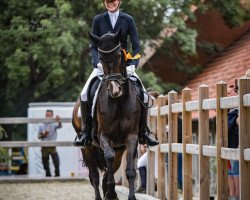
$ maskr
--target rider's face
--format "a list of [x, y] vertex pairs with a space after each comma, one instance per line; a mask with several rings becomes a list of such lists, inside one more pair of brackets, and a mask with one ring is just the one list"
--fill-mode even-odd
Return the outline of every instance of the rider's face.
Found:
[[104, 2], [106, 9], [110, 12], [115, 12], [117, 9], [119, 5], [120, 1], [121, 0], [105, 0]]

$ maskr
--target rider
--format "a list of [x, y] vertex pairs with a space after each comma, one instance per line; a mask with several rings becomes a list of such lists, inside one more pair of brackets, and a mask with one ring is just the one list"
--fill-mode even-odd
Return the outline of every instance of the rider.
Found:
[[[108, 33], [115, 33], [121, 29], [122, 34], [120, 42], [123, 49], [127, 50], [127, 36], [130, 35], [130, 40], [132, 44], [132, 56], [138, 55], [140, 51], [140, 47], [139, 38], [136, 29], [134, 18], [120, 11], [119, 8], [122, 0], [102, 0], [103, 3], [108, 11], [96, 16], [93, 21], [92, 28], [92, 33], [97, 36], [100, 37]], [[82, 125], [86, 125], [82, 127], [82, 132], [80, 136], [79, 140], [74, 142], [74, 146], [87, 146], [91, 145], [92, 141], [91, 132], [91, 115], [90, 108], [87, 107], [88, 93], [89, 86], [91, 82], [95, 77], [103, 75], [103, 68], [98, 56], [98, 49], [96, 44], [92, 44], [91, 48], [92, 62], [94, 69], [91, 74], [86, 83], [81, 93], [81, 115]], [[147, 114], [147, 108], [142, 108], [142, 116], [145, 122], [144, 124], [140, 123], [139, 132], [139, 143], [145, 144], [146, 143], [150, 146], [154, 146], [158, 144], [158, 142], [154, 135], [149, 131], [146, 124]], [[134, 79], [139, 79], [135, 73], [135, 69], [139, 63], [139, 59], [132, 59], [126, 62], [127, 73], [131, 78], [132, 74]]]

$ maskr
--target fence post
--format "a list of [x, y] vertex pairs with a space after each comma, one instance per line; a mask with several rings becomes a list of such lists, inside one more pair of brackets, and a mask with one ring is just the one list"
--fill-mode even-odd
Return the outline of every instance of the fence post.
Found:
[[244, 106], [243, 103], [243, 96], [250, 93], [250, 79], [245, 76], [239, 79], [239, 117], [240, 121], [239, 126], [239, 147], [240, 155], [239, 159], [240, 177], [240, 199], [243, 200], [248, 200], [250, 197], [250, 191], [249, 187], [250, 183], [250, 162], [244, 160], [244, 149], [246, 148], [250, 148], [250, 107]]
[[209, 111], [207, 110], [203, 110], [202, 107], [203, 101], [204, 99], [208, 99], [208, 86], [203, 84], [198, 87], [199, 95], [199, 100], [198, 98], [199, 106], [198, 110], [199, 118], [198, 123], [199, 129], [198, 127], [199, 133], [198, 131], [199, 143], [199, 195], [200, 195], [199, 199], [204, 200], [209, 200], [209, 193], [210, 195], [209, 188], [209, 182], [210, 184], [209, 177], [209, 157], [207, 157], [203, 156], [203, 145], [208, 145], [209, 143]]
[[[160, 199], [165, 199], [165, 153], [161, 153], [160, 150], [160, 146], [159, 144], [158, 149], [158, 169], [157, 188], [157, 197]], [[166, 133], [166, 117], [160, 115], [160, 108], [166, 104], [166, 97], [163, 95], [159, 95], [157, 99], [158, 110], [157, 123], [157, 134], [159, 142], [161, 144], [164, 143], [164, 136]]]
[[[147, 149], [148, 156], [147, 167], [147, 178], [146, 193], [152, 196], [155, 196], [155, 161], [155, 152], [151, 151], [149, 150], [151, 149]], [[150, 116], [149, 114], [149, 126], [151, 131], [156, 133], [157, 131], [156, 132], [157, 125], [157, 121], [155, 116]], [[153, 107], [157, 106], [156, 105], [156, 100], [157, 99], [153, 98], [153, 103], [154, 101]]]
[[183, 200], [192, 200], [192, 155], [186, 153], [186, 144], [191, 144], [192, 142], [192, 121], [191, 112], [187, 112], [186, 109], [186, 102], [191, 101], [191, 93], [189, 88], [185, 88], [182, 92], [182, 100], [183, 104], [182, 117], [182, 133], [183, 153], [183, 161], [182, 159], [183, 165]]
[[168, 93], [168, 103], [169, 107], [168, 122], [169, 127], [168, 138], [169, 149], [168, 154], [168, 200], [177, 200], [178, 195], [177, 186], [177, 181], [178, 183], [177, 176], [177, 155], [176, 153], [172, 153], [172, 143], [177, 143], [177, 121], [178, 113], [172, 113], [172, 104], [177, 102], [177, 93], [174, 91], [172, 91]]
[[225, 109], [221, 109], [220, 106], [220, 98], [223, 97], [227, 96], [227, 85], [225, 82], [221, 81], [216, 85], [216, 136], [217, 156], [217, 200], [227, 200], [228, 198], [228, 173], [227, 175], [228, 167], [228, 160], [221, 159], [221, 147], [228, 147], [228, 131], [227, 114], [227, 110]]

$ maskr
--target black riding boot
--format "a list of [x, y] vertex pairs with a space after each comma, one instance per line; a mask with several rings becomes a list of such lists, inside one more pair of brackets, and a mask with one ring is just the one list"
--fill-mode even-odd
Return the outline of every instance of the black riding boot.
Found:
[[82, 131], [80, 135], [79, 140], [74, 142], [73, 143], [74, 146], [84, 146], [82, 147], [90, 146], [92, 144], [91, 129], [91, 117], [87, 115], [90, 115], [88, 111], [88, 107], [87, 102], [83, 101], [81, 101], [80, 110], [81, 108], [81, 117], [82, 127]]
[[147, 107], [142, 107], [142, 112], [139, 127], [139, 143], [142, 144], [147, 144], [149, 146], [154, 146], [159, 144], [158, 140], [157, 139], [155, 134], [149, 130], [148, 126], [147, 125], [147, 114], [148, 112]]

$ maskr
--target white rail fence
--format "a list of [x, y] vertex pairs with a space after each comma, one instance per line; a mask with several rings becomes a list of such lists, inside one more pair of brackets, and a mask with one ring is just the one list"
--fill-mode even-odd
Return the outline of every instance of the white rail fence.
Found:
[[[19, 141], [4, 141], [0, 142], [0, 147], [5, 147], [9, 148], [14, 147], [39, 147], [43, 146], [47, 147], [52, 146], [73, 146], [72, 142], [70, 141], [47, 141], [45, 142], [41, 141], [37, 142]], [[41, 123], [52, 122], [56, 123], [56, 119], [40, 118], [35, 118], [19, 117], [13, 118], [10, 117], [6, 118], [0, 118], [0, 124], [34, 124]], [[73, 118], [61, 118], [61, 122], [64, 123], [71, 123], [72, 119]]]

